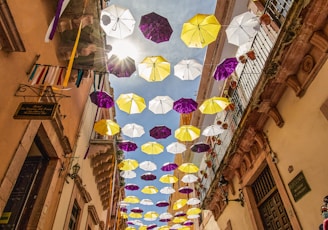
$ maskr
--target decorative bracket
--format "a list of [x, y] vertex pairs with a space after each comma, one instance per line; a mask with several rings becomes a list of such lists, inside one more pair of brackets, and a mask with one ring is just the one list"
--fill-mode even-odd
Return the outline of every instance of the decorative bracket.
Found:
[[61, 93], [58, 93], [54, 92], [51, 86], [36, 87], [34, 86], [23, 84], [19, 84], [18, 88], [15, 93], [14, 96], [19, 97], [25, 97], [23, 98], [32, 97], [43, 97], [58, 98], [60, 99], [65, 98], [69, 98], [70, 96], [65, 95]]

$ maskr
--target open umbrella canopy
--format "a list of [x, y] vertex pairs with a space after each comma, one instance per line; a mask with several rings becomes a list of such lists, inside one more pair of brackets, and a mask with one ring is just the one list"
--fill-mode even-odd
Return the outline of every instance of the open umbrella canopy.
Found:
[[197, 77], [201, 75], [203, 66], [197, 60], [193, 59], [188, 59], [186, 60], [182, 60], [177, 64], [174, 67], [174, 75], [182, 80], [193, 80], [197, 78]]
[[142, 199], [140, 202], [140, 204], [148, 206], [150, 206], [154, 204], [152, 200], [148, 199]]
[[162, 219], [171, 219], [173, 216], [171, 213], [165, 212], [161, 214], [160, 214], [159, 218]]
[[132, 159], [126, 159], [122, 160], [118, 166], [120, 170], [126, 171], [130, 170], [133, 170], [137, 168], [139, 164], [138, 163], [136, 160]]
[[167, 195], [172, 194], [175, 192], [175, 189], [171, 187], [165, 186], [167, 187], [163, 187], [160, 191], [160, 193], [165, 194], [169, 194]]
[[145, 186], [141, 191], [142, 193], [149, 194], [154, 194], [158, 193], [158, 189], [154, 186], [150, 186], [152, 185], [148, 186]]
[[154, 155], [156, 155], [162, 153], [164, 149], [164, 146], [160, 144], [157, 142], [148, 142], [144, 144], [141, 147], [141, 151], [147, 154]]
[[260, 29], [260, 25], [259, 21], [256, 16], [252, 13], [247, 11], [247, 12], [241, 14], [236, 16], [233, 18], [228, 26], [225, 31], [227, 36], [228, 43], [233, 44], [237, 46], [239, 46], [248, 42], [254, 37], [259, 30]]
[[164, 42], [169, 40], [171, 35], [173, 31], [170, 25], [168, 19], [154, 12], [150, 13], [142, 16], [140, 22], [139, 27], [141, 31], [145, 37], [146, 38], [156, 43], [159, 43]]
[[146, 171], [153, 171], [157, 169], [157, 166], [154, 162], [150, 161], [144, 161], [140, 163], [139, 166], [140, 168]]
[[103, 91], [95, 91], [90, 94], [90, 96], [91, 102], [97, 105], [98, 107], [103, 108], [110, 108], [114, 106], [114, 101], [113, 99], [107, 92]]
[[177, 168], [181, 171], [187, 173], [195, 173], [199, 171], [199, 169], [195, 164], [191, 163], [184, 163], [182, 164]]
[[123, 200], [124, 202], [133, 204], [138, 203], [140, 202], [139, 198], [135, 196], [126, 196]]
[[100, 134], [101, 135], [109, 135], [111, 136], [116, 134], [120, 132], [120, 127], [118, 124], [111, 120], [107, 119], [102, 119], [98, 121], [94, 124], [94, 131]]
[[194, 214], [196, 215], [188, 215], [187, 218], [193, 220], [191, 219], [196, 219], [200, 217], [200, 215], [198, 214]]
[[129, 123], [131, 124], [126, 124], [121, 130], [123, 134], [129, 137], [133, 138], [137, 137], [141, 137], [145, 132], [143, 127], [142, 126], [135, 123]]
[[155, 224], [150, 224], [152, 225], [148, 225], [146, 229], [149, 230], [156, 228], [158, 226]]
[[205, 152], [209, 150], [210, 149], [210, 145], [209, 145], [205, 143], [199, 142], [201, 143], [197, 143], [191, 146], [191, 151], [199, 153]]
[[169, 202], [167, 201], [158, 201], [156, 204], [157, 207], [165, 207], [169, 206]]
[[186, 226], [191, 226], [195, 223], [194, 222], [190, 220], [185, 220], [187, 221], [183, 222], [183, 225]]
[[166, 147], [167, 152], [174, 154], [183, 153], [185, 150], [186, 152], [186, 146], [183, 144], [178, 142], [174, 142], [170, 144]]
[[153, 211], [150, 211], [144, 214], [144, 218], [151, 219], [155, 219], [159, 217], [159, 214], [157, 212]]
[[188, 219], [185, 217], [174, 217], [172, 221], [174, 223], [182, 223], [186, 221]]
[[179, 199], [175, 201], [173, 205], [173, 210], [177, 210], [185, 206], [187, 202], [187, 200], [185, 199]]
[[134, 151], [138, 148], [136, 144], [134, 142], [130, 141], [122, 141], [118, 143], [118, 148], [122, 150], [127, 152]]
[[183, 24], [181, 35], [181, 38], [186, 45], [191, 48], [202, 48], [215, 41], [220, 30], [221, 26], [220, 24], [214, 15], [202, 14], [196, 14], [196, 15]]
[[187, 202], [188, 205], [195, 205], [200, 204], [201, 201], [197, 198], [190, 198]]
[[171, 134], [171, 129], [165, 126], [156, 126], [149, 131], [151, 137], [155, 138], [156, 139], [164, 139], [170, 136]]
[[170, 72], [170, 64], [166, 59], [161, 56], [147, 56], [138, 66], [138, 68], [139, 76], [143, 78], [149, 82], [155, 82], [162, 81], [167, 77], [169, 76]]
[[134, 171], [130, 170], [126, 171], [122, 171], [120, 172], [120, 176], [127, 179], [131, 179], [136, 177], [136, 173]]
[[217, 65], [213, 75], [214, 79], [218, 81], [227, 79], [235, 70], [237, 66], [239, 63], [236, 57], [230, 57], [232, 58], [227, 58], [223, 60], [220, 64]]
[[116, 101], [117, 106], [118, 104], [119, 109], [129, 114], [133, 114], [140, 113], [146, 108], [145, 99], [136, 94], [132, 93], [127, 93], [129, 94], [121, 94]]
[[204, 114], [214, 114], [223, 111], [230, 103], [229, 99], [224, 97], [212, 97], [208, 99], [207, 99], [203, 102], [199, 108], [200, 111]]
[[186, 216], [186, 213], [183, 211], [179, 211], [174, 214], [175, 217], [179, 217]]
[[135, 24], [136, 23], [134, 18], [129, 10], [125, 8], [112, 4], [106, 8], [101, 11], [100, 20], [100, 25], [107, 35], [113, 37], [117, 38], [122, 39], [132, 34], [134, 30]]
[[136, 70], [135, 60], [130, 57], [126, 56], [128, 57], [121, 58], [118, 56], [114, 54], [109, 58], [107, 66], [109, 72], [117, 77], [130, 77]]
[[198, 179], [198, 177], [192, 174], [187, 174], [183, 176], [181, 180], [182, 182], [187, 183], [193, 183], [197, 181]]
[[151, 181], [157, 179], [157, 176], [155, 174], [149, 173], [145, 173], [141, 175], [141, 179], [148, 181]]
[[216, 136], [223, 133], [226, 130], [224, 129], [223, 129], [221, 125], [213, 124], [208, 126], [202, 131], [202, 135], [209, 137], [210, 136]]
[[191, 208], [187, 210], [186, 214], [189, 215], [196, 215], [200, 213], [201, 213], [201, 209], [199, 208], [194, 208], [196, 207], [192, 208]]
[[193, 189], [189, 187], [182, 187], [178, 189], [179, 192], [184, 194], [188, 194], [194, 191], [193, 190]]
[[157, 229], [159, 230], [170, 230], [170, 227], [166, 225], [164, 226], [162, 226]]
[[154, 113], [155, 114], [165, 114], [172, 110], [173, 106], [173, 102], [174, 102], [172, 98], [168, 96], [156, 96], [156, 97], [149, 101], [148, 109]]
[[143, 217], [144, 216], [140, 213], [131, 212], [129, 215], [129, 217], [139, 219]]
[[178, 140], [183, 141], [192, 141], [196, 139], [200, 136], [200, 129], [197, 128], [197, 127], [190, 125], [184, 125], [182, 126], [176, 130], [175, 131], [175, 136]]
[[173, 105], [173, 109], [179, 113], [184, 114], [188, 114], [196, 110], [197, 110], [198, 103], [192, 99], [190, 98], [180, 98], [180, 99], [174, 102]]
[[162, 167], [161, 168], [162, 171], [171, 171], [175, 170], [178, 166], [176, 163], [172, 162], [167, 162], [169, 163], [164, 163]]
[[159, 180], [160, 182], [165, 183], [176, 183], [178, 180], [179, 179], [175, 176], [170, 174], [166, 174], [162, 176], [161, 177]]
[[134, 191], [139, 189], [139, 186], [135, 184], [127, 184], [123, 187], [128, 190]]

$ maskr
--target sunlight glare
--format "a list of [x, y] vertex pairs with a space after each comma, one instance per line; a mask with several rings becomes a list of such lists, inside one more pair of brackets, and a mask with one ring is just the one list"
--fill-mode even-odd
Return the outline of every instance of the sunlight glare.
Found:
[[117, 40], [119, 41], [115, 41], [112, 45], [112, 50], [111, 54], [115, 54], [116, 55], [121, 59], [123, 59], [127, 57], [128, 56], [132, 58], [135, 58], [137, 55], [137, 46], [132, 44], [131, 42], [122, 40]]

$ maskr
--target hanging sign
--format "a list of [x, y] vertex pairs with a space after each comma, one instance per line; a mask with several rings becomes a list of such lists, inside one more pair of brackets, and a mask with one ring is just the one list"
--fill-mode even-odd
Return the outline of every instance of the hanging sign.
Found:
[[58, 104], [59, 103], [45, 102], [36, 102], [38, 103], [30, 102], [22, 102], [18, 107], [14, 116], [14, 119], [19, 119], [40, 120], [49, 120], [53, 119], [57, 110]]
[[292, 179], [293, 180], [288, 183], [288, 185], [295, 201], [296, 202], [300, 199], [307, 193], [310, 191], [311, 191], [311, 189], [302, 171]]

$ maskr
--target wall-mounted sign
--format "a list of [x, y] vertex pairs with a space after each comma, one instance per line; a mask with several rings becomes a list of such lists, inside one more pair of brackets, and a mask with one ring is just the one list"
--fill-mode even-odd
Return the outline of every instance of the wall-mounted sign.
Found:
[[11, 214], [11, 212], [3, 212], [1, 217], [0, 218], [0, 224], [7, 224], [9, 221]]
[[312, 190], [307, 182], [305, 177], [302, 171], [296, 175], [288, 184], [289, 187], [295, 201], [296, 202], [300, 199], [307, 193]]
[[15, 119], [19, 119], [40, 120], [48, 120], [53, 119], [57, 110], [58, 104], [59, 103], [43, 102], [36, 102], [38, 103], [30, 102], [22, 102], [18, 107], [14, 116]]

